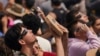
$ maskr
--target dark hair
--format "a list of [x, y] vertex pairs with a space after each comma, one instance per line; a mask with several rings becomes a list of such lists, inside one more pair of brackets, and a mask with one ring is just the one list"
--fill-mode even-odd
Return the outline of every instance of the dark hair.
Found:
[[74, 35], [75, 29], [75, 25], [80, 21], [74, 20], [72, 22], [71, 21], [69, 25], [67, 25], [67, 26], [69, 33], [69, 38], [72, 38], [76, 36]]
[[25, 6], [29, 9], [30, 9], [34, 6], [35, 0], [25, 0]]
[[0, 56], [13, 56], [13, 54], [12, 50], [5, 45], [4, 38], [2, 37], [0, 37]]
[[37, 15], [29, 14], [25, 14], [27, 15], [23, 16], [22, 20], [24, 25], [29, 29], [32, 29], [32, 32], [35, 34], [37, 34], [37, 32], [39, 28], [40, 26], [41, 28], [41, 23], [40, 19]]
[[81, 0], [65, 0], [63, 1], [67, 9], [68, 8], [69, 10], [70, 7], [76, 4], [81, 2]]
[[19, 51], [20, 51], [21, 47], [20, 42], [19, 44], [18, 40], [20, 36], [21, 32], [22, 29], [20, 28], [25, 27], [21, 24], [17, 24], [13, 26], [9, 29], [8, 30], [6, 34], [5, 35], [5, 39], [4, 37], [5, 43], [9, 48]]
[[98, 49], [96, 53], [96, 56], [100, 56], [100, 50]]
[[23, 0], [15, 0], [15, 3], [22, 5], [23, 4]]
[[96, 20], [100, 19], [100, 16], [93, 15], [92, 14], [90, 18], [91, 26], [93, 26], [96, 22]]
[[59, 6], [61, 4], [62, 0], [51, 0], [51, 4], [57, 6]]
[[75, 8], [71, 10], [70, 10], [69, 14], [68, 12], [66, 16], [67, 20], [67, 24], [69, 24], [73, 21], [75, 20], [79, 20], [79, 18], [74, 16], [79, 13], [79, 8]]

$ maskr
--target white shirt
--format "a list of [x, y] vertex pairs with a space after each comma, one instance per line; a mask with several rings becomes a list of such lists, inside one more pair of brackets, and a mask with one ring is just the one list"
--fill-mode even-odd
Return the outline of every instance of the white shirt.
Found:
[[50, 42], [46, 39], [39, 36], [36, 36], [37, 39], [39, 44], [43, 51], [50, 52], [51, 52], [51, 46]]

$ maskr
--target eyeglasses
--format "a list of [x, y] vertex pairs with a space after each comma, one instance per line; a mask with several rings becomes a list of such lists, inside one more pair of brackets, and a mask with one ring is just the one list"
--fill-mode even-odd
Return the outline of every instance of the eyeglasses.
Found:
[[78, 32], [82, 29], [78, 28], [74, 30], [76, 31], [77, 32]]
[[25, 36], [27, 34], [28, 30], [26, 29], [24, 29], [20, 35], [19, 39], [22, 39], [24, 35]]
[[76, 19], [80, 19], [82, 16], [83, 15], [78, 15], [77, 14]]

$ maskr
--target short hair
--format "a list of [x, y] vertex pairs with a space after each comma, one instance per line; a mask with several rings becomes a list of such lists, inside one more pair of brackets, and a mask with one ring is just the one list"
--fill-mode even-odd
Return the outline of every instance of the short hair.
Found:
[[75, 25], [80, 21], [76, 20], [71, 21], [73, 22], [69, 22], [71, 23], [67, 25], [67, 26], [69, 33], [69, 38], [74, 38], [76, 36], [74, 35], [75, 29]]
[[6, 45], [10, 48], [14, 50], [20, 51], [21, 49], [21, 44], [18, 42], [21, 32], [23, 26], [24, 28], [23, 24], [19, 24], [21, 23], [17, 24], [13, 26], [9, 29], [8, 30], [4, 37], [5, 37], [4, 40]]
[[59, 6], [61, 4], [62, 0], [51, 0], [51, 4], [57, 6]]
[[74, 16], [79, 13], [79, 8], [74, 8], [70, 10], [71, 11], [66, 14], [67, 24], [69, 24], [73, 21], [75, 20], [79, 20], [79, 18]]
[[34, 7], [35, 0], [25, 0], [25, 5], [28, 9], [32, 9], [33, 5]]
[[24, 25], [29, 29], [31, 29], [34, 34], [37, 34], [38, 29], [41, 27], [41, 22], [40, 18], [36, 15], [30, 14], [25, 14], [27, 15], [23, 16], [22, 20]]

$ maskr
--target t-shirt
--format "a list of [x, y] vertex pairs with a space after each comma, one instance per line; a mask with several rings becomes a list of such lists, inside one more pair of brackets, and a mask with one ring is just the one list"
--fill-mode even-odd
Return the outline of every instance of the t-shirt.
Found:
[[40, 44], [40, 49], [41, 47], [43, 51], [46, 52], [51, 52], [52, 50], [51, 51], [51, 46], [50, 42], [46, 39], [42, 38], [44, 37], [36, 36], [36, 37], [38, 41], [39, 46]]
[[56, 56], [56, 54], [55, 53], [45, 52], [44, 51], [43, 56]]
[[[45, 52], [44, 51], [43, 56], [56, 56], [56, 54], [55, 53]], [[19, 56], [27, 56], [25, 54], [21, 53], [20, 52]]]

